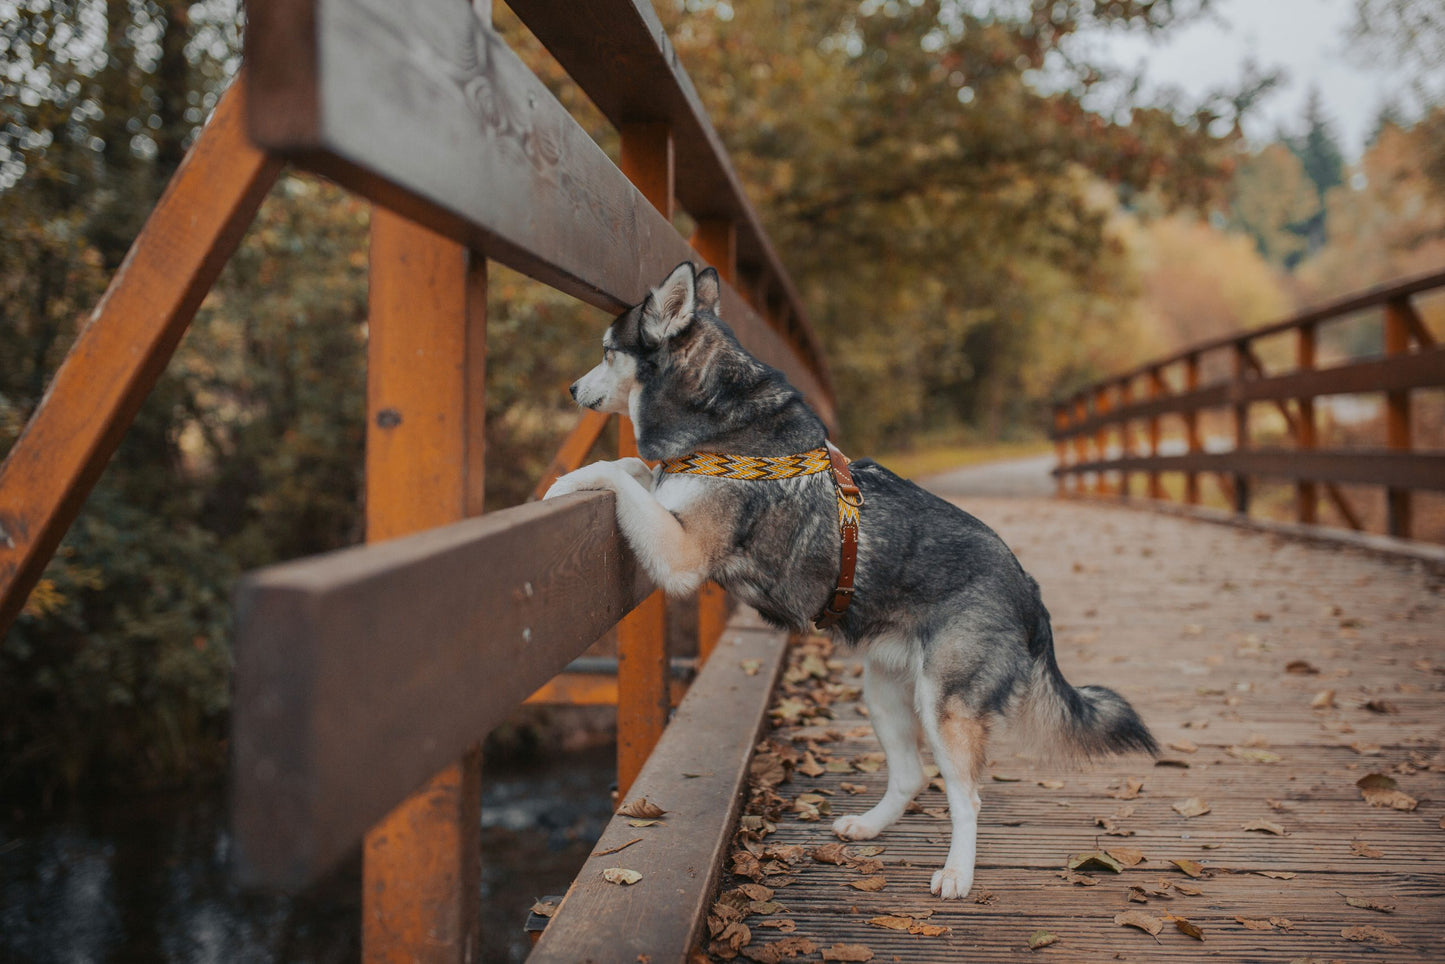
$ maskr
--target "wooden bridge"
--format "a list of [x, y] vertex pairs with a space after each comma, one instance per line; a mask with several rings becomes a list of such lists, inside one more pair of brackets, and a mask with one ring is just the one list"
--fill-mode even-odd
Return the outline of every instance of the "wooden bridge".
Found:
[[[477, 959], [479, 741], [525, 699], [563, 699], [578, 691], [567, 665], [614, 624], [621, 649], [615, 686], [622, 800], [646, 799], [667, 813], [617, 816], [559, 908], [539, 907], [537, 961], [826, 960], [992, 961], [1032, 953], [1066, 959], [1440, 959], [1445, 880], [1440, 552], [1401, 540], [1332, 542], [1316, 527], [1320, 493], [1350, 523], [1349, 484], [1380, 486], [1395, 536], [1421, 528], [1413, 492], [1445, 489], [1441, 440], [1414, 437], [1410, 392], [1445, 387], [1441, 350], [1411, 300], [1445, 286], [1436, 274], [1191, 352], [1097, 387], [1060, 410], [1061, 474], [1093, 479], [1068, 491], [1132, 497], [1131, 474], [1158, 500], [1181, 472], [1185, 504], [1201, 503], [1200, 475], [1220, 474], [1232, 508], [1244, 515], [1258, 476], [1298, 483], [1300, 529], [1287, 536], [1077, 501], [964, 498], [963, 505], [998, 528], [1045, 587], [1067, 676], [1117, 687], [1135, 701], [1168, 748], [1164, 761], [1125, 759], [1060, 771], [996, 752], [980, 825], [980, 866], [972, 899], [944, 904], [926, 895], [926, 880], [946, 849], [942, 796], [934, 791], [874, 846], [841, 846], [827, 831], [833, 814], [870, 805], [884, 782], [849, 656], [816, 637], [788, 642], [709, 587], [698, 603], [698, 676], [673, 714], [662, 606], [620, 539], [609, 494], [482, 515], [486, 262], [494, 259], [598, 307], [619, 310], [688, 256], [715, 265], [725, 281], [721, 311], [751, 351], [783, 370], [831, 423], [834, 400], [822, 349], [792, 288], [647, 0], [510, 4], [621, 134], [616, 166], [492, 30], [484, 0], [260, 0], [250, 4], [246, 67], [183, 164], [0, 473], [0, 627], [8, 626], [284, 163], [320, 172], [373, 201], [366, 491], [368, 545], [255, 573], [239, 589], [231, 798], [239, 875], [258, 886], [301, 888], [359, 845], [365, 851], [364, 942], [368, 961], [464, 961]], [[1333, 392], [1385, 393], [1389, 452], [1316, 452], [1314, 398]], [[1313, 345], [1318, 324], [1384, 305], [1387, 358], [1319, 367]], [[1248, 416], [1254, 402], [1278, 405], [1295, 442], [1290, 452], [1259, 449]], [[578, 465], [598, 442], [604, 420], [586, 416], [558, 454], [551, 475]], [[1252, 339], [1298, 331], [1297, 367], [1271, 372]], [[1233, 453], [1208, 449], [1197, 414], [1214, 405], [1233, 413]], [[1215, 386], [1198, 358], [1216, 349], [1234, 353], [1229, 378]], [[1185, 452], [1169, 455], [1161, 418], [1183, 422]], [[1131, 430], [1143, 425], [1151, 451], [1138, 453]], [[681, 210], [695, 227], [687, 239], [673, 227]]]

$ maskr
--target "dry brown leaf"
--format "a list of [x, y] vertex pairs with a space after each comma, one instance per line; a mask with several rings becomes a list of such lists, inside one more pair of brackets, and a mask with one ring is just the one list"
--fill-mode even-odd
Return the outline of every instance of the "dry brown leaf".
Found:
[[848, 782], [843, 782], [839, 784], [840, 788], [850, 794], [858, 794], [867, 791], [867, 786]]
[[823, 775], [826, 771], [825, 767], [817, 761], [812, 752], [806, 752], [802, 760], [796, 767], [796, 771], [806, 776], [815, 778]]
[[1106, 852], [1100, 851], [1091, 851], [1070, 856], [1066, 865], [1067, 869], [1071, 871], [1088, 870], [1106, 870], [1116, 874], [1122, 872], [1123, 864], [1117, 859]]
[[1130, 910], [1115, 915], [1113, 919], [1116, 925], [1134, 927], [1139, 929], [1153, 936], [1157, 935], [1163, 927], [1163, 920], [1140, 911]]
[[641, 880], [643, 875], [639, 871], [623, 868], [606, 868], [601, 873], [602, 877], [609, 882], [621, 885], [631, 885]]
[[1095, 886], [1099, 883], [1098, 879], [1083, 874], [1079, 874], [1071, 871], [1066, 871], [1058, 875], [1067, 882], [1080, 886]]
[[747, 925], [736, 921], [726, 924], [723, 930], [715, 936], [708, 948], [710, 954], [725, 960], [730, 960], [736, 957], [741, 949], [752, 941], [751, 932]]
[[1258, 819], [1241, 825], [1241, 829], [1248, 831], [1257, 831], [1279, 836], [1287, 835], [1287, 831], [1279, 824], [1268, 820]]
[[1351, 855], [1369, 858], [1378, 858], [1383, 856], [1383, 853], [1369, 844], [1359, 840], [1353, 840], [1351, 843]]
[[762, 901], [755, 900], [749, 902], [745, 909], [749, 915], [767, 916], [782, 912], [786, 912], [786, 908], [778, 902], [770, 900]]
[[784, 937], [771, 943], [745, 946], [741, 950], [741, 955], [758, 964], [779, 964], [783, 961], [813, 954], [816, 949], [814, 942], [805, 937]]
[[1345, 901], [1352, 906], [1364, 909], [1368, 909], [1384, 913], [1394, 913], [1398, 904], [1392, 899], [1385, 898], [1357, 897], [1345, 896]]
[[1169, 748], [1185, 753], [1193, 754], [1198, 751], [1198, 746], [1194, 743], [1186, 739], [1182, 739], [1168, 743]]
[[1284, 666], [1285, 672], [1300, 675], [1316, 675], [1320, 673], [1319, 669], [1306, 660], [1300, 659], [1296, 659], [1291, 661]]
[[1028, 946], [1030, 950], [1036, 950], [1057, 943], [1060, 939], [1058, 936], [1050, 932], [1042, 930], [1037, 930], [1028, 939]]
[[531, 913], [544, 918], [551, 918], [556, 912], [560, 905], [560, 901], [537, 900], [531, 908]]
[[1398, 714], [1400, 711], [1396, 705], [1389, 701], [1382, 699], [1371, 699], [1364, 704], [1364, 708], [1372, 712], [1383, 714]]
[[1296, 878], [1298, 874], [1294, 872], [1264, 871], [1256, 871], [1257, 875], [1272, 879], [1287, 880]]
[[1142, 779], [1132, 777], [1128, 777], [1121, 788], [1111, 793], [1110, 796], [1116, 799], [1129, 800], [1137, 798], [1143, 789], [1144, 783]]
[[1022, 778], [1018, 776], [995, 773], [991, 775], [992, 780], [996, 782], [1006, 783], [1021, 782]]
[[1097, 816], [1094, 823], [1105, 831], [1105, 835], [1124, 837], [1133, 836], [1135, 832], [1132, 830], [1121, 828], [1114, 823], [1112, 818], [1101, 816]]
[[659, 806], [649, 801], [644, 796], [628, 803], [616, 811], [617, 815], [641, 819], [651, 819], [660, 818], [667, 812]]
[[740, 885], [735, 889], [743, 894], [751, 901], [766, 901], [771, 900], [774, 895], [774, 891], [768, 887], [758, 883], [749, 883]]
[[885, 929], [901, 931], [906, 931], [915, 922], [908, 918], [892, 916], [881, 916], [872, 918], [868, 921], [869, 925]]
[[779, 919], [764, 920], [757, 922], [758, 926], [765, 928], [775, 929], [783, 933], [790, 933], [796, 930], [797, 925], [795, 920], [783, 918]]
[[1177, 868], [1191, 878], [1199, 878], [1203, 876], [1204, 872], [1203, 866], [1197, 862], [1189, 859], [1176, 859], [1171, 861]]
[[1129, 887], [1128, 896], [1129, 902], [1148, 903], [1149, 894], [1140, 886], [1134, 885]]
[[1244, 761], [1265, 764], [1271, 764], [1281, 762], [1283, 758], [1278, 754], [1268, 750], [1237, 746], [1229, 746], [1224, 750], [1228, 755]]
[[951, 929], [947, 926], [916, 922], [909, 929], [909, 933], [917, 936], [934, 937], [941, 936], [945, 934]]
[[823, 961], [846, 962], [856, 962], [856, 964], [863, 964], [872, 960], [874, 956], [873, 951], [864, 945], [839, 943], [827, 948], [823, 948], [821, 952]]
[[1362, 789], [1398, 789], [1398, 783], [1394, 778], [1382, 773], [1372, 772], [1360, 778], [1355, 782], [1356, 786]]
[[657, 819], [634, 819], [627, 821], [629, 827], [642, 828], [659, 825], [661, 821]]
[[1341, 936], [1348, 940], [1355, 942], [1371, 942], [1384, 944], [1390, 946], [1396, 946], [1400, 944], [1400, 940], [1372, 924], [1341, 929]]
[[857, 890], [867, 892], [876, 892], [882, 890], [887, 884], [886, 878], [881, 875], [875, 875], [847, 882], [849, 886]]
[[1374, 807], [1383, 807], [1406, 812], [1414, 811], [1418, 804], [1417, 800], [1402, 791], [1389, 789], [1364, 788], [1360, 791], [1364, 800]]
[[1196, 817], [1210, 812], [1211, 808], [1209, 804], [1198, 797], [1193, 797], [1178, 801], [1170, 805], [1172, 809], [1186, 818]]
[[1062, 789], [1065, 785], [1062, 781], [1054, 780], [1043, 780], [1038, 782], [1039, 786], [1046, 789]]
[[760, 862], [756, 856], [746, 851], [737, 851], [732, 856], [732, 871], [735, 875], [750, 878], [756, 882], [763, 874]]
[[1204, 941], [1205, 937], [1201, 929], [1186, 918], [1180, 917], [1173, 915], [1166, 915], [1167, 919], [1173, 922], [1179, 931], [1199, 941]]
[[756, 676], [760, 670], [762, 665], [762, 661], [758, 659], [745, 659], [740, 661], [740, 665], [746, 676]]
[[1273, 929], [1274, 925], [1268, 920], [1247, 919], [1235, 915], [1234, 920], [1249, 930], [1258, 931], [1268, 931]]
[[1362, 741], [1357, 741], [1350, 744], [1350, 748], [1362, 756], [1378, 756], [1383, 754], [1383, 749], [1380, 745], [1369, 743]]
[[782, 861], [789, 864], [796, 864], [806, 856], [806, 849], [800, 844], [783, 845], [775, 844], [767, 847], [763, 852], [763, 856], [770, 859]]
[[833, 865], [845, 865], [850, 859], [844, 844], [840, 843], [827, 843], [814, 848], [808, 853], [816, 862]]
[[825, 765], [825, 771], [834, 774], [848, 774], [854, 772], [854, 766], [849, 761], [841, 759], [829, 759]]
[[876, 857], [886, 851], [886, 847], [874, 844], [868, 845], [861, 845], [848, 848], [849, 855], [855, 858], [869, 858]]
[[1335, 691], [1332, 689], [1327, 689], [1319, 692], [1312, 698], [1310, 705], [1311, 709], [1326, 709], [1334, 707], [1335, 703]]
[[1179, 883], [1174, 883], [1172, 889], [1186, 896], [1201, 896], [1204, 892], [1200, 889], [1191, 885]]
[[1111, 848], [1104, 851], [1125, 867], [1133, 867], [1146, 859], [1142, 851], [1134, 848]]

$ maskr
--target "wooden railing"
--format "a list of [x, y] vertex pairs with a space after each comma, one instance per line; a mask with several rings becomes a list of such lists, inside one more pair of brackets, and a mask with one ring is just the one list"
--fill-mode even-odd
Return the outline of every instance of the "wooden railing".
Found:
[[[366, 546], [273, 567], [245, 578], [237, 593], [231, 791], [237, 873], [251, 884], [298, 889], [364, 844], [364, 952], [367, 960], [474, 960], [478, 920], [479, 744], [486, 733], [615, 624], [618, 631], [619, 784], [624, 793], [664, 728], [671, 700], [662, 604], [617, 531], [611, 494], [589, 493], [479, 516], [483, 501], [487, 260], [497, 260], [599, 308], [622, 310], [686, 258], [711, 263], [724, 279], [720, 312], [751, 352], [782, 370], [831, 424], [833, 405], [827, 369], [805, 312], [647, 0], [516, 0], [511, 6], [621, 133], [620, 171], [494, 31], [485, 0], [254, 0], [249, 5], [245, 72], [223, 97], [53, 381], [51, 390], [0, 470], [0, 630], [9, 625], [285, 162], [323, 174], [372, 201], [366, 472]], [[576, 466], [598, 438], [605, 420], [589, 412], [554, 460], [550, 477]], [[700, 607], [701, 657], [724, 617], [715, 587]], [[672, 227], [679, 202], [698, 226], [690, 240]]]
[[[1296, 521], [1317, 523], [1322, 493], [1350, 529], [1363, 529], [1362, 514], [1341, 486], [1384, 486], [1388, 535], [1406, 538], [1412, 536], [1412, 491], [1445, 491], [1445, 438], [1432, 438], [1428, 447], [1413, 436], [1412, 391], [1445, 387], [1445, 353], [1422, 320], [1413, 299], [1445, 288], [1445, 271], [1363, 292], [1264, 327], [1203, 343], [1088, 387], [1055, 406], [1052, 436], [1057, 446], [1056, 476], [1060, 494], [1132, 495], [1133, 475], [1145, 475], [1144, 495], [1155, 500], [1167, 498], [1164, 473], [1183, 473], [1183, 502], [1196, 506], [1203, 500], [1200, 477], [1212, 474], [1235, 513], [1249, 514], [1253, 478], [1283, 479], [1293, 483]], [[1384, 393], [1384, 447], [1320, 449], [1316, 401], [1320, 396]], [[1345, 360], [1329, 367], [1316, 367], [1320, 328], [1376, 311], [1383, 318], [1383, 357]], [[1270, 404], [1282, 416], [1288, 445], [1257, 446], [1251, 427], [1251, 405]], [[1228, 445], [1207, 445], [1200, 419], [1205, 412], [1222, 409], [1229, 412]], [[1292, 362], [1269, 371], [1258, 346], [1270, 338], [1293, 339]], [[1163, 440], [1171, 417], [1183, 429], [1183, 452], [1165, 454]], [[1200, 374], [1213, 365], [1221, 374], [1205, 384]], [[1137, 444], [1136, 427], [1143, 425], [1143, 452]]]

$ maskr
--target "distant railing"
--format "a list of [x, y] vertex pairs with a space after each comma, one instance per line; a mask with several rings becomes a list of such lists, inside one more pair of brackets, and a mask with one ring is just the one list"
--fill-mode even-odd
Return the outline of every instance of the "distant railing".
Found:
[[[1236, 514], [1250, 513], [1252, 478], [1292, 480], [1297, 522], [1317, 523], [1321, 491], [1350, 529], [1363, 529], [1361, 514], [1340, 487], [1353, 484], [1385, 487], [1388, 534], [1406, 539], [1412, 535], [1412, 492], [1423, 490], [1445, 491], [1445, 439], [1433, 438], [1433, 448], [1424, 451], [1413, 431], [1412, 391], [1445, 387], [1445, 353], [1424, 323], [1411, 299], [1445, 287], [1445, 271], [1363, 292], [1261, 328], [1206, 342], [1090, 386], [1055, 406], [1053, 432], [1059, 465], [1054, 469], [1060, 495], [1131, 495], [1131, 475], [1146, 475], [1145, 496], [1158, 500], [1167, 498], [1164, 473], [1183, 473], [1183, 502], [1201, 504], [1200, 476], [1214, 475]], [[1315, 400], [1322, 396], [1383, 392], [1385, 447], [1320, 449]], [[1320, 327], [1382, 308], [1384, 356], [1316, 368]], [[1251, 436], [1250, 405], [1271, 404], [1281, 414], [1291, 446], [1257, 447]], [[1232, 447], [1205, 444], [1200, 414], [1219, 408], [1231, 412]], [[1293, 364], [1271, 373], [1256, 348], [1263, 339], [1293, 336]], [[1162, 451], [1163, 419], [1181, 420], [1185, 451], [1169, 455]], [[1201, 385], [1201, 372], [1212, 364], [1227, 373]], [[1145, 445], [1140, 453], [1135, 432], [1142, 422]]]
[[[673, 698], [661, 603], [616, 528], [611, 494], [589, 493], [479, 516], [483, 499], [487, 259], [499, 261], [592, 305], [615, 311], [637, 302], [681, 260], [709, 261], [724, 279], [720, 312], [749, 350], [785, 373], [831, 424], [833, 397], [818, 340], [648, 0], [515, 0], [511, 6], [621, 133], [620, 171], [495, 32], [484, 0], [251, 0], [243, 75], [223, 97], [0, 471], [0, 630], [13, 619], [286, 160], [329, 177], [372, 201], [366, 476], [367, 545], [253, 573], [238, 589], [230, 789], [237, 872], [251, 884], [301, 888], [363, 842], [366, 960], [474, 960], [478, 923], [479, 743], [487, 732], [616, 624], [619, 784], [623, 794], [662, 732]], [[588, 412], [553, 462], [549, 478], [576, 466], [598, 438], [606, 419]], [[714, 586], [699, 606], [699, 659], [722, 629], [721, 596]], [[689, 240], [672, 227], [676, 201], [698, 226]], [[622, 426], [622, 454], [635, 454], [630, 426]], [[577, 690], [553, 684], [551, 699]]]

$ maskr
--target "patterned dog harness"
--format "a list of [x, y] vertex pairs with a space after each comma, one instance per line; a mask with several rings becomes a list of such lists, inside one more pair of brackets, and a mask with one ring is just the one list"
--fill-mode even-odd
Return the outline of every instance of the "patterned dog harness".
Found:
[[663, 472], [675, 474], [690, 474], [749, 481], [790, 479], [832, 470], [837, 499], [841, 547], [839, 576], [833, 594], [813, 622], [820, 631], [835, 626], [845, 615], [854, 592], [860, 512], [865, 500], [850, 474], [847, 458], [829, 441], [824, 447], [792, 455], [773, 457], [740, 456], [701, 452], [662, 461]]

